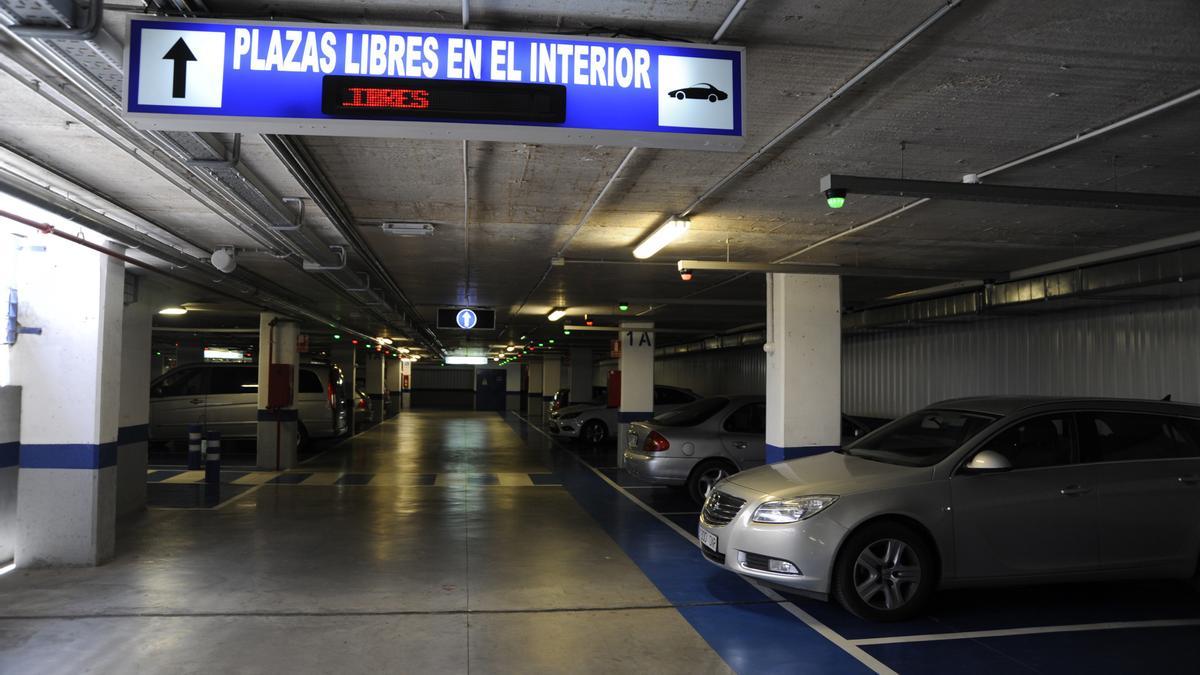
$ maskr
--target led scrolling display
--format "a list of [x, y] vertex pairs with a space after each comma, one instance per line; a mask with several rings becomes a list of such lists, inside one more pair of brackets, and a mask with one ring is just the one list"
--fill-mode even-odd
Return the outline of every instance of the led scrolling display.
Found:
[[323, 78], [322, 111], [329, 116], [371, 119], [402, 119], [406, 118], [563, 124], [566, 114], [566, 87], [561, 85], [470, 81], [328, 75]]

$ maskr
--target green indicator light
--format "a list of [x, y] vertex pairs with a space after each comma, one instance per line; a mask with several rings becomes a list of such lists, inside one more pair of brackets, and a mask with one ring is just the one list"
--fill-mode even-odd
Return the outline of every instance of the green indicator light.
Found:
[[827, 198], [827, 203], [830, 208], [839, 209], [843, 207], [845, 202], [845, 197], [835, 196]]
[[339, 334], [334, 334], [333, 337], [334, 340], [339, 340], [341, 339], [341, 335]]
[[555, 339], [550, 339], [547, 341], [551, 344], [553, 344], [555, 343]]
[[626, 303], [622, 303], [618, 305], [619, 310], [623, 312], [628, 311], [629, 307], [630, 306]]
[[544, 347], [546, 343], [540, 342], [536, 344], [538, 345], [536, 346], [540, 347]]
[[155, 354], [157, 356], [161, 356], [161, 351], [156, 351]]
[[566, 335], [570, 335], [571, 333], [571, 331], [567, 329], [564, 329], [563, 334]]

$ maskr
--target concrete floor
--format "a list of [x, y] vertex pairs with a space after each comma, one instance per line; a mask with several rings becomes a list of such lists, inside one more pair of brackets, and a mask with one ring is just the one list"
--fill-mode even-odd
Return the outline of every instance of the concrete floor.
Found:
[[304, 471], [375, 473], [370, 485], [262, 485], [216, 510], [151, 510], [121, 525], [116, 559], [97, 569], [19, 570], [0, 578], [0, 672], [56, 673], [97, 672], [448, 672], [604, 672], [706, 673], [730, 672], [723, 661], [614, 541], [562, 486], [404, 485], [403, 475], [421, 474], [549, 473], [554, 461], [546, 444], [530, 443], [496, 413], [404, 413], [306, 463]]

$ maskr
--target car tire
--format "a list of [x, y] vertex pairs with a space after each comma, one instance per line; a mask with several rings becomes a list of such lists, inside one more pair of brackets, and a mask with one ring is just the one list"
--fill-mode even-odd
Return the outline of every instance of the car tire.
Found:
[[937, 562], [935, 550], [924, 535], [911, 526], [900, 522], [884, 521], [870, 524], [852, 533], [844, 543], [835, 563], [832, 594], [840, 605], [858, 617], [873, 621], [888, 622], [905, 620], [920, 614], [931, 600], [937, 581]]
[[718, 101], [718, 98], [716, 94], [708, 94], [707, 98], [709, 102], [714, 103]]
[[711, 459], [700, 462], [692, 469], [687, 480], [686, 486], [688, 494], [696, 505], [703, 505], [708, 495], [708, 491], [718, 482], [728, 476], [737, 472], [736, 468], [731, 462], [721, 459]]
[[582, 442], [594, 445], [602, 442], [608, 438], [608, 430], [605, 424], [599, 420], [589, 420], [580, 428], [579, 439]]
[[298, 421], [297, 424], [297, 437], [296, 448], [298, 451], [307, 447], [309, 440], [309, 435], [303, 423]]
[[686, 96], [684, 92], [678, 92], [674, 97], [678, 100], [683, 100], [687, 97]]

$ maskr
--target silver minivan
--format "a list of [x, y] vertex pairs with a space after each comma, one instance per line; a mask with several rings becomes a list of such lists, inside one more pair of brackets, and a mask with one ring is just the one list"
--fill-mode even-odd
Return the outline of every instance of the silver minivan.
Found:
[[1200, 406], [1133, 400], [996, 397], [945, 401], [892, 422], [836, 452], [776, 463], [730, 476], [713, 488], [701, 514], [698, 537], [705, 558], [740, 575], [822, 598], [832, 597], [856, 615], [875, 620], [900, 620], [918, 614], [938, 587], [1140, 578], [1200, 578]]
[[[198, 423], [207, 431], [220, 431], [223, 439], [236, 440], [257, 438], [257, 410], [258, 365], [253, 364], [196, 363], [177, 367], [152, 382], [150, 391], [149, 438], [154, 441], [186, 440], [189, 426]], [[344, 393], [344, 381], [340, 369], [331, 365], [305, 364], [297, 368], [298, 386], [296, 405], [299, 420], [298, 429], [301, 444], [307, 439], [337, 436], [348, 431], [348, 406]]]

